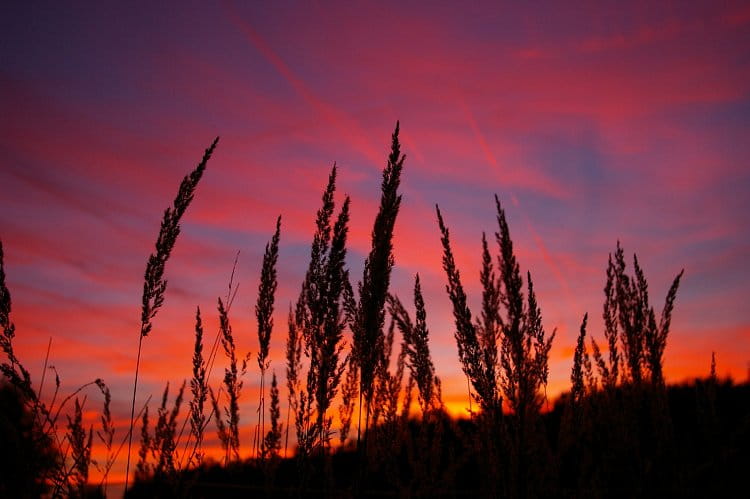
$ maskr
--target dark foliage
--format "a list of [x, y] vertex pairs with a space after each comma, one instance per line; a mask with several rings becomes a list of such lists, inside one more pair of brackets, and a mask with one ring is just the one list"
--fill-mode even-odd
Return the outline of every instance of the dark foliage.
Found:
[[[611, 419], [582, 429], [581, 435], [586, 435], [577, 453], [563, 452], [557, 440], [563, 427], [562, 420], [568, 402], [566, 397], [561, 398], [548, 413], [540, 414], [540, 426], [552, 451], [538, 464], [542, 474], [534, 478], [551, 485], [536, 495], [543, 497], [736, 497], [735, 492], [744, 489], [744, 471], [749, 463], [746, 450], [750, 444], [750, 385], [705, 378], [687, 384], [670, 386], [667, 390], [668, 411], [674, 423], [675, 438], [669, 462], [651, 462], [652, 471], [642, 476], [633, 475], [634, 460], [645, 457], [641, 455], [613, 455], [612, 440], [604, 439]], [[367, 484], [356, 484], [357, 462], [355, 451], [342, 449], [332, 456], [333, 484], [322, 476], [314, 476], [304, 485], [300, 483], [297, 462], [293, 459], [281, 459], [276, 469], [276, 484], [271, 491], [264, 486], [265, 469], [252, 461], [223, 466], [206, 464], [198, 470], [184, 472], [200, 476], [193, 492], [193, 497], [242, 497], [265, 494], [269, 497], [473, 497], [486, 495], [481, 472], [486, 455], [472, 443], [483, 430], [479, 422], [465, 420], [453, 421], [443, 414], [429, 423], [412, 420], [399, 435], [398, 450], [390, 457], [398, 474], [390, 477], [385, 468], [372, 468]], [[416, 482], [419, 475], [413, 459], [409, 457], [409, 444], [414, 445], [422, 430], [433, 436], [436, 430], [442, 432], [440, 446], [421, 459], [440, 457], [439, 471], [430, 482]], [[587, 396], [585, 402], [600, 414], [606, 414], [612, 401], [627, 396], [618, 388], [608, 397], [601, 393]], [[150, 497], [153, 490], [145, 483], [133, 488], [133, 497]], [[714, 389], [714, 416], [709, 416], [707, 392]], [[311, 456], [312, 465], [323, 469], [322, 458]], [[672, 470], [668, 476], [662, 474], [666, 468]]]
[[30, 402], [35, 404], [37, 400], [36, 394], [32, 388], [29, 372], [24, 367], [16, 356], [13, 346], [13, 340], [15, 336], [15, 326], [10, 317], [12, 305], [11, 296], [5, 282], [4, 258], [2, 242], [0, 240], [0, 330], [0, 347], [8, 360], [0, 365], [0, 369], [3, 375], [16, 389], [21, 391], [24, 398]]
[[46, 480], [57, 472], [62, 460], [57, 447], [52, 438], [40, 432], [35, 415], [29, 408], [29, 401], [24, 399], [24, 394], [13, 386], [5, 382], [0, 382], [0, 440], [2, 449], [0, 453], [0, 497], [38, 497], [50, 492], [50, 487]]

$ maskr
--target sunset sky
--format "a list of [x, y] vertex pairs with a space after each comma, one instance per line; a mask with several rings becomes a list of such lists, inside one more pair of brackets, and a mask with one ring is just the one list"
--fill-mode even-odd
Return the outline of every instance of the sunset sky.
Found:
[[[216, 297], [225, 295], [235, 253], [240, 252], [236, 281], [241, 283], [231, 318], [240, 351], [258, 352], [254, 307], [264, 244], [271, 236], [277, 214], [283, 215], [276, 325], [272, 338], [272, 367], [282, 379], [286, 308], [296, 297], [307, 265], [315, 215], [331, 164], [339, 164], [338, 200], [353, 197], [348, 264], [355, 282], [361, 278], [393, 126], [400, 119], [406, 161], [402, 179], [403, 205], [396, 225], [393, 291], [409, 303], [414, 274], [420, 275], [425, 293], [433, 354], [449, 408], [459, 414], [467, 404], [465, 381], [457, 357], [434, 205], [439, 204], [451, 232], [456, 256], [474, 312], [478, 313], [481, 233], [496, 231], [493, 193], [503, 201], [522, 271], [532, 271], [546, 330], [558, 329], [551, 353], [549, 395], [568, 389], [575, 338], [584, 312], [590, 314], [589, 331], [599, 339], [607, 257], [620, 239], [631, 263], [635, 251], [649, 279], [651, 299], [659, 314], [672, 278], [684, 268], [665, 359], [668, 382], [707, 375], [714, 350], [719, 374], [746, 380], [750, 361], [750, 8], [745, 2], [607, 2], [580, 2], [573, 8], [554, 2], [512, 3], [322, 2], [257, 3], [145, 2], [4, 2], [0, 10], [0, 225], [19, 356], [38, 382], [48, 342], [65, 391], [100, 376], [111, 386], [122, 435], [127, 418], [138, 337], [143, 270], [158, 233], [162, 212], [172, 201], [182, 176], [192, 169], [215, 136], [222, 137], [188, 212], [166, 273], [169, 283], [165, 304], [144, 344], [139, 401], [190, 376], [195, 306], [201, 305], [210, 340], [217, 328]], [[254, 356], [243, 393], [243, 444], [247, 449], [259, 382]], [[89, 393], [90, 410], [99, 410], [99, 396]]]

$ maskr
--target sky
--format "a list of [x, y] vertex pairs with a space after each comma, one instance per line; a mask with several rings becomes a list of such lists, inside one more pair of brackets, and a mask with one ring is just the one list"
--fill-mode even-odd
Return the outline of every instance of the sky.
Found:
[[[522, 272], [531, 271], [547, 331], [557, 330], [551, 353], [549, 398], [568, 389], [577, 331], [584, 313], [589, 312], [589, 332], [602, 341], [602, 308], [607, 258], [620, 240], [630, 260], [635, 251], [647, 276], [652, 303], [659, 314], [672, 280], [684, 268], [665, 356], [665, 374], [670, 383], [707, 375], [714, 351], [719, 375], [745, 381], [750, 370], [750, 133], [750, 7], [744, 2], [578, 2], [575, 7], [555, 2], [428, 2], [299, 2], [247, 3], [226, 2], [3, 2], [0, 13], [0, 232], [17, 333], [16, 351], [38, 384], [50, 338], [50, 358], [67, 392], [99, 376], [111, 386], [119, 425], [127, 424], [138, 340], [143, 271], [159, 230], [161, 215], [215, 136], [222, 138], [187, 213], [166, 273], [169, 283], [165, 302], [144, 345], [137, 404], [190, 376], [195, 306], [201, 306], [209, 339], [217, 329], [216, 298], [225, 295], [235, 256], [240, 253], [234, 282], [240, 286], [230, 316], [240, 352], [258, 352], [254, 307], [264, 246], [282, 214], [276, 323], [271, 340], [271, 370], [284, 377], [285, 310], [296, 298], [307, 265], [315, 215], [332, 164], [339, 165], [337, 202], [352, 196], [348, 265], [354, 281], [361, 279], [392, 132], [399, 119], [405, 163], [402, 179], [403, 202], [395, 230], [395, 266], [391, 289], [408, 303], [417, 272], [425, 292], [432, 353], [449, 410], [464, 415], [468, 400], [455, 345], [435, 211], [438, 203], [451, 233], [457, 261], [474, 313], [478, 313], [481, 234], [497, 231], [493, 194], [503, 202]], [[259, 386], [257, 364], [253, 357], [243, 393], [243, 445], [248, 448]], [[91, 417], [99, 410], [100, 398], [92, 390], [86, 403]], [[213, 373], [218, 385], [222, 358]]]

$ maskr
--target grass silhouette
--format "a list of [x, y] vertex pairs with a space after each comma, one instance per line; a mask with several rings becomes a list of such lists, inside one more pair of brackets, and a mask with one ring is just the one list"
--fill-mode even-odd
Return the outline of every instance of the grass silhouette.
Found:
[[[256, 495], [270, 497], [606, 497], [725, 495], [743, 485], [750, 441], [750, 386], [716, 378], [716, 357], [712, 355], [709, 375], [690, 384], [666, 385], [663, 372], [663, 358], [682, 273], [673, 280], [659, 318], [649, 300], [648, 280], [634, 255], [633, 274], [629, 274], [620, 242], [608, 261], [604, 291], [602, 348], [588, 325], [588, 313], [583, 315], [570, 373], [571, 389], [544, 411], [550, 349], [556, 332], [546, 332], [530, 271], [523, 277], [501, 201], [496, 197], [496, 252], [483, 233], [480, 278], [482, 291], [480, 315], [473, 315], [452, 249], [450, 231], [442, 212], [436, 207], [447, 293], [452, 307], [457, 354], [474, 402], [469, 419], [452, 419], [443, 407], [440, 378], [431, 357], [428, 311], [417, 274], [412, 289], [414, 317], [389, 286], [394, 262], [392, 237], [402, 198], [398, 191], [404, 163], [397, 122], [381, 184], [381, 200], [361, 281], [353, 287], [346, 265], [350, 199], [346, 196], [335, 217], [336, 164], [331, 170], [316, 217], [310, 259], [297, 302], [288, 311], [284, 384], [271, 369], [270, 407], [266, 409], [266, 375], [271, 365], [269, 346], [273, 325], [281, 217], [265, 249], [255, 309], [259, 346], [257, 361], [261, 389], [251, 457], [243, 459], [240, 450], [240, 399], [251, 356], [238, 353], [229, 315], [235, 292], [232, 275], [226, 299], [216, 300], [220, 326], [216, 340], [206, 356], [202, 312], [196, 307], [191, 380], [183, 382], [171, 402], [167, 383], [159, 404], [149, 410], [150, 396], [136, 415], [136, 401], [142, 345], [166, 296], [165, 267], [180, 231], [180, 223], [218, 141], [214, 141], [195, 170], [184, 179], [172, 206], [165, 211], [156, 245], [146, 267], [129, 426], [117, 429], [111, 416], [111, 391], [99, 378], [58, 399], [60, 380], [55, 371], [55, 391], [51, 398], [41, 397], [44, 380], [37, 389], [14, 349], [15, 331], [0, 242], [0, 346], [3, 350], [0, 425], [3, 444], [0, 497], [56, 496], [95, 497], [107, 494], [107, 476], [126, 442], [128, 479], [133, 431], [140, 421], [140, 442], [132, 487], [126, 482], [127, 497], [226, 497]], [[84, 425], [89, 386], [97, 386], [103, 402], [97, 427]], [[205, 453], [206, 432], [216, 430], [224, 455], [219, 463]], [[219, 345], [226, 355], [221, 385], [211, 386], [210, 375]], [[94, 462], [90, 453], [95, 436], [106, 450], [105, 462]], [[88, 480], [92, 464], [105, 476], [99, 485]], [[341, 425], [334, 428], [333, 410], [338, 409]], [[296, 433], [296, 448], [289, 447], [289, 432]], [[352, 333], [353, 345], [344, 344], [346, 330]], [[349, 436], [357, 416], [357, 437]], [[411, 411], [415, 393], [420, 411]], [[288, 400], [286, 417], [279, 405]]]

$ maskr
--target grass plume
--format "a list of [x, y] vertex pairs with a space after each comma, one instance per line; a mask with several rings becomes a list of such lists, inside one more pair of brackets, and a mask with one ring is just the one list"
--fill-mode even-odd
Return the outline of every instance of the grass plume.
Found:
[[140, 330], [133, 387], [128, 444], [125, 486], [126, 494], [128, 487], [132, 440], [139, 370], [143, 339], [151, 332], [153, 325], [152, 321], [163, 304], [168, 281], [164, 277], [166, 265], [180, 231], [180, 220], [193, 199], [196, 188], [205, 170], [207, 164], [217, 145], [219, 138], [217, 137], [205, 152], [201, 161], [194, 170], [183, 178], [172, 206], [166, 209], [163, 216], [159, 233], [155, 246], [155, 252], [150, 255], [145, 270], [142, 301]]
[[[224, 439], [227, 462], [239, 460], [240, 456], [239, 423], [240, 419], [239, 401], [243, 384], [242, 379], [246, 373], [250, 352], [241, 360], [238, 368], [238, 361], [232, 328], [229, 320], [228, 313], [220, 297], [218, 300], [218, 310], [222, 335], [221, 343], [229, 363], [225, 370], [223, 381], [229, 404], [224, 408], [225, 426]], [[217, 410], [217, 421], [221, 418], [220, 414]]]
[[452, 304], [455, 327], [454, 335], [462, 368], [464, 372], [477, 394], [476, 398], [484, 411], [493, 412], [498, 409], [497, 388], [486, 373], [493, 370], [491, 366], [484, 365], [486, 357], [483, 353], [477, 329], [472, 320], [472, 315], [467, 303], [467, 297], [462, 284], [459, 270], [456, 265], [450, 242], [450, 233], [443, 219], [440, 209], [436, 205], [436, 210], [443, 249], [443, 267], [448, 279], [448, 283], [445, 288]]
[[[373, 394], [378, 358], [381, 354], [385, 316], [385, 304], [388, 293], [391, 273], [394, 264], [392, 239], [396, 219], [400, 208], [401, 196], [398, 191], [405, 156], [401, 152], [399, 138], [399, 123], [397, 122], [392, 137], [390, 153], [382, 175], [380, 207], [375, 219], [371, 237], [372, 243], [371, 250], [365, 262], [363, 277], [358, 287], [359, 301], [353, 327], [354, 355], [360, 371], [360, 396], [364, 398], [366, 418], [369, 418]], [[358, 426], [358, 444], [360, 439], [360, 431]]]
[[303, 430], [298, 436], [301, 452], [309, 454], [316, 442], [322, 453], [328, 442], [330, 420], [327, 416], [327, 412], [337, 392], [344, 366], [340, 359], [343, 347], [342, 338], [347, 319], [344, 315], [343, 297], [349, 278], [345, 265], [350, 199], [346, 197], [333, 228], [330, 223], [334, 208], [333, 195], [335, 191], [336, 169], [334, 164], [323, 197], [323, 205], [316, 216], [316, 232], [313, 239], [310, 262], [297, 306], [296, 320], [304, 341], [304, 352], [309, 361], [307, 376], [307, 394], [303, 397], [300, 393], [298, 415], [304, 420], [310, 417], [311, 402], [315, 402], [315, 419], [311, 427], [310, 422], [298, 421], [297, 428]]
[[193, 358], [192, 365], [192, 377], [190, 384], [192, 398], [189, 403], [191, 436], [194, 440], [194, 445], [193, 450], [188, 458], [187, 463], [188, 468], [194, 459], [199, 466], [203, 460], [204, 453], [202, 449], [202, 443], [204, 434], [204, 430], [207, 422], [204, 407], [208, 397], [208, 386], [206, 362], [203, 357], [203, 329], [200, 308], [196, 307], [195, 337]]
[[277, 219], [275, 232], [270, 242], [266, 245], [264, 254], [257, 300], [255, 310], [258, 327], [259, 350], [257, 359], [261, 374], [261, 382], [259, 398], [259, 429], [257, 434], [260, 440], [259, 445], [259, 454], [262, 458], [266, 453], [264, 448], [265, 442], [264, 434], [265, 430], [265, 373], [269, 366], [268, 354], [273, 324], [273, 316], [275, 296], [277, 285], [277, 276], [276, 265], [278, 258], [278, 252], [281, 223], [281, 215]]
[[436, 389], [437, 379], [429, 348], [429, 333], [426, 323], [426, 311], [418, 273], [415, 277], [414, 292], [414, 301], [416, 312], [414, 323], [398, 298], [394, 295], [389, 296], [389, 310], [395, 321], [402, 335], [404, 342], [405, 351], [408, 356], [408, 366], [411, 374], [410, 379], [415, 381], [419, 394], [419, 401], [423, 416], [441, 405], [437, 397]]

